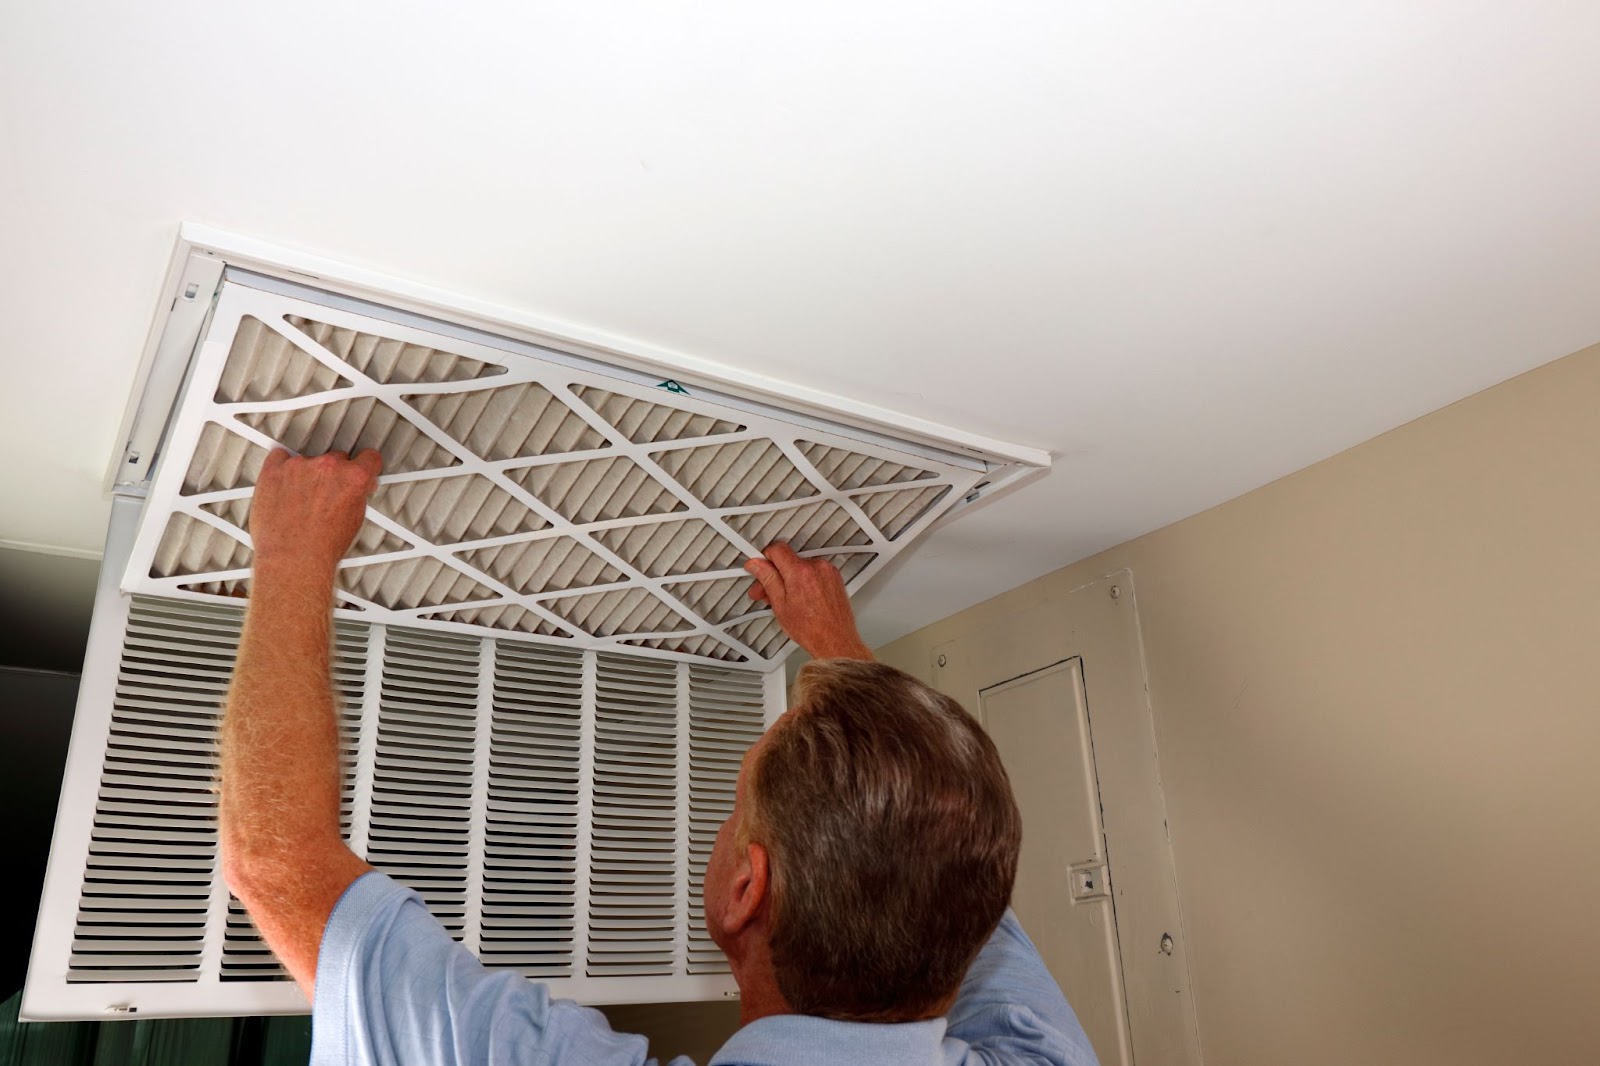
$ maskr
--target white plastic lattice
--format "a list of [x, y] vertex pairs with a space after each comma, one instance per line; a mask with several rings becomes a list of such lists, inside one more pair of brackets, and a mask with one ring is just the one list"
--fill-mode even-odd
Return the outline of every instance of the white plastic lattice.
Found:
[[232, 282], [225, 284], [168, 439], [124, 583], [125, 591], [234, 602], [249, 593], [249, 500], [264, 457], [276, 446], [301, 454], [377, 448], [385, 467], [364, 525], [339, 572], [338, 611], [348, 618], [662, 657], [769, 670], [789, 649], [769, 613], [747, 599], [743, 561], [776, 540], [833, 560], [856, 587], [986, 476], [983, 464], [786, 419], [776, 409], [737, 409], [555, 353], [508, 341], [505, 347]]

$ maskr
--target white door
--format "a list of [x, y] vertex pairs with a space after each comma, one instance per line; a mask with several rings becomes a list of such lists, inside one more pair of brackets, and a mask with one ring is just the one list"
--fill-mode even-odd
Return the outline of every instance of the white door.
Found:
[[1114, 903], [1111, 892], [1090, 719], [1079, 659], [1070, 659], [984, 689], [979, 694], [979, 715], [1005, 763], [1023, 819], [1023, 841], [1012, 905], [1079, 1017], [1103, 1066], [1131, 1066], [1132, 1058]]

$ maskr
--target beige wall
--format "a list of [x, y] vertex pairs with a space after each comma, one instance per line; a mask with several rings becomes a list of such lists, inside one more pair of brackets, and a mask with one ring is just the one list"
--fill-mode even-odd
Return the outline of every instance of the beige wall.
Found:
[[1233, 501], [1028, 584], [889, 645], [883, 657], [924, 676], [931, 645], [1051, 598], [1111, 570], [1130, 569], [1137, 596], [1203, 1050], [1211, 1066], [1408, 1063], [1584, 1063], [1600, 1061], [1600, 579], [1600, 346], [1524, 375]]

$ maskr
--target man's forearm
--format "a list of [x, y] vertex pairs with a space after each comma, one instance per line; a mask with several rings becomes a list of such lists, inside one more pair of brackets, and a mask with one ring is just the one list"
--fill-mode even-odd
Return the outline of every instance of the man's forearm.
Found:
[[312, 839], [338, 835], [338, 736], [329, 668], [331, 583], [319, 574], [258, 568], [252, 586], [252, 594], [222, 728], [221, 757], [222, 787], [220, 812], [224, 849], [241, 858], [259, 857]]
[[[224, 875], [291, 972], [310, 990], [321, 926], [343, 887], [369, 867], [343, 845], [339, 830], [340, 771], [338, 726], [329, 668], [332, 574], [300, 567], [268, 565], [256, 566], [251, 599], [221, 731], [220, 832]], [[308, 935], [307, 924], [315, 924], [315, 936]]]

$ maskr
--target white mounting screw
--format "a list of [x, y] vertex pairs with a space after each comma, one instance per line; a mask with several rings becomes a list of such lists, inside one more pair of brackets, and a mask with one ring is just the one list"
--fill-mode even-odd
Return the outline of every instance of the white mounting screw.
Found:
[[1119, 600], [1121, 592], [1119, 585], [1114, 585], [1110, 587], [1109, 594], [1110, 598], [1114, 600]]
[[941, 653], [937, 658], [937, 665], [944, 668], [947, 664], [947, 656]]

